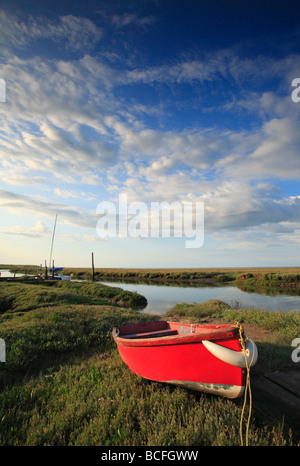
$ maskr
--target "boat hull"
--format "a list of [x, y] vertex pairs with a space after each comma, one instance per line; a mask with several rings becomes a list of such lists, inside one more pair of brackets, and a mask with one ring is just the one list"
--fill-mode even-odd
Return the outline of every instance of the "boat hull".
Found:
[[150, 380], [178, 385], [195, 390], [215, 394], [229, 398], [237, 398], [243, 394], [245, 386], [246, 372], [245, 368], [232, 365], [215, 356], [203, 343], [203, 341], [212, 341], [221, 348], [232, 350], [234, 356], [242, 351], [238, 327], [232, 325], [222, 326], [211, 326], [195, 325], [161, 321], [144, 324], [131, 324], [113, 329], [113, 336], [123, 362], [136, 374]]

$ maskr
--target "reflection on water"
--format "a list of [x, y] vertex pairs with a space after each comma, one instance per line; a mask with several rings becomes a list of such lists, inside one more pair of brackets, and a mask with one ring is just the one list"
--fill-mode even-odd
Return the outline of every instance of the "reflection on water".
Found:
[[12, 273], [8, 270], [10, 269], [0, 269], [0, 276], [3, 277], [15, 277], [13, 276], [18, 277], [22, 276], [25, 274], [17, 273]]
[[142, 311], [143, 312], [155, 315], [164, 314], [171, 309], [178, 303], [200, 303], [205, 302], [211, 299], [218, 299], [228, 304], [233, 307], [259, 309], [263, 309], [269, 311], [278, 311], [287, 312], [291, 310], [295, 310], [300, 312], [300, 298], [299, 293], [295, 296], [284, 295], [280, 294], [270, 296], [258, 293], [245, 291], [233, 286], [194, 286], [191, 284], [185, 287], [171, 285], [131, 283], [101, 281], [109, 286], [117, 286], [123, 289], [136, 292], [146, 297], [148, 304]]
[[291, 288], [287, 289], [283, 288], [262, 288], [264, 287], [259, 288], [255, 288], [255, 290], [251, 287], [243, 286], [239, 286], [240, 290], [248, 293], [252, 293], [265, 295], [270, 296], [296, 296], [300, 297], [300, 289], [298, 288]]

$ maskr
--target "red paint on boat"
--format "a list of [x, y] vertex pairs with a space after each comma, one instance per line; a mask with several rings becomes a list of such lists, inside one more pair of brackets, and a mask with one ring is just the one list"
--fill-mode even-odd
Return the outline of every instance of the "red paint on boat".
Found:
[[245, 370], [227, 363], [212, 354], [203, 344], [203, 340], [208, 340], [222, 346], [238, 352], [242, 351], [238, 326], [232, 325], [208, 325], [190, 324], [162, 321], [155, 322], [131, 324], [121, 326], [113, 329], [113, 337], [116, 343], [121, 357], [125, 364], [135, 373], [147, 379], [155, 381], [176, 384], [202, 391], [218, 394], [232, 398], [242, 395], [245, 387]]

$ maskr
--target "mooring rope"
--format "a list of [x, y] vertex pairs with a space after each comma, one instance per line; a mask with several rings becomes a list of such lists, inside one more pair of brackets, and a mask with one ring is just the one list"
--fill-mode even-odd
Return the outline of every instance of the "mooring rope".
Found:
[[[245, 390], [244, 400], [241, 417], [240, 424], [240, 433], [241, 445], [244, 446], [243, 437], [243, 420], [245, 408], [246, 407], [247, 395], [249, 389], [249, 411], [247, 423], [246, 428], [246, 434], [245, 441], [247, 447], [249, 444], [248, 438], [249, 434], [249, 428], [252, 410], [252, 397], [250, 379], [250, 368], [254, 359], [255, 351], [255, 347], [254, 343], [251, 338], [247, 336], [245, 338], [243, 328], [240, 323], [236, 322], [235, 325], [239, 328], [239, 332], [240, 338], [241, 343], [245, 358], [246, 370], [247, 370]], [[246, 347], [245, 343], [248, 341], [252, 342], [253, 349], [253, 355], [249, 365], [248, 362], [246, 352]]]

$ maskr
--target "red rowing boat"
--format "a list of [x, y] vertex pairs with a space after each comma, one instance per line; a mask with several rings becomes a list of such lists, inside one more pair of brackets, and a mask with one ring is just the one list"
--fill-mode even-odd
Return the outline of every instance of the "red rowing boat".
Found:
[[255, 343], [242, 334], [238, 326], [230, 324], [222, 325], [209, 325], [191, 324], [163, 321], [145, 323], [127, 324], [113, 329], [113, 337], [123, 361], [134, 373], [150, 380], [173, 384], [230, 398], [237, 398], [244, 393], [246, 378], [246, 369], [256, 363], [258, 353]]

